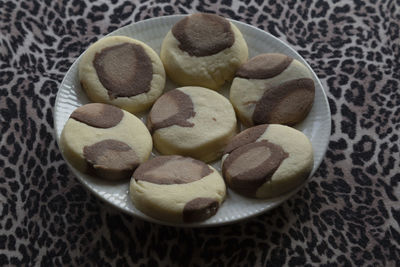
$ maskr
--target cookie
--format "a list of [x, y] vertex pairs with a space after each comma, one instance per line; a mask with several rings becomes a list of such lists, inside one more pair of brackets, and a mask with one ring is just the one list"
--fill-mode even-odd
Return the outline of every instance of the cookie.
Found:
[[246, 129], [234, 137], [225, 149], [222, 164], [222, 169], [223, 175], [228, 186], [237, 193], [250, 197], [263, 198], [267, 198], [276, 197], [293, 189], [300, 185], [309, 175], [313, 166], [313, 149], [311, 144], [307, 137], [301, 132], [293, 128], [287, 126], [275, 124], [265, 124]]
[[79, 62], [79, 79], [82, 87], [91, 101], [95, 102], [106, 103], [117, 106], [132, 113], [136, 113], [148, 109], [162, 93], [165, 85], [165, 71], [162, 63], [159, 57], [152, 48], [140, 41], [124, 36], [112, 36], [103, 38], [91, 45], [83, 55]]
[[293, 125], [302, 121], [307, 115], [311, 109], [314, 101], [315, 88], [311, 73], [307, 67], [297, 60], [282, 54], [269, 53], [256, 56], [240, 67], [236, 73], [230, 89], [230, 100], [234, 107], [241, 122], [247, 126], [263, 124], [278, 124]]
[[91, 103], [78, 108], [73, 112], [63, 128], [60, 141], [61, 150], [70, 163], [79, 171], [108, 180], [117, 180], [129, 178], [137, 166], [148, 159], [152, 149], [152, 141], [151, 136], [143, 122], [130, 113], [113, 106], [107, 104], [97, 103]]
[[130, 185], [130, 196], [135, 206], [144, 213], [156, 219], [172, 222], [196, 222], [204, 220], [214, 215], [225, 198], [226, 190], [224, 181], [220, 174], [212, 167], [200, 161], [187, 157], [175, 156], [159, 156], [148, 161], [140, 165], [133, 174]]
[[234, 110], [230, 103], [226, 98], [214, 91], [200, 87], [182, 87], [170, 91], [161, 96], [154, 104], [147, 118], [147, 126], [152, 134], [155, 147], [161, 154], [168, 155], [176, 154], [184, 156], [189, 156], [206, 162], [210, 162], [220, 157], [225, 146], [236, 132], [236, 118]]
[[226, 19], [216, 15], [200, 13], [188, 16], [176, 23], [163, 40], [160, 56], [169, 78], [181, 86], [200, 86], [216, 90], [220, 88], [226, 81], [231, 82], [238, 67], [248, 59], [248, 50], [247, 45], [242, 35], [237, 27]]

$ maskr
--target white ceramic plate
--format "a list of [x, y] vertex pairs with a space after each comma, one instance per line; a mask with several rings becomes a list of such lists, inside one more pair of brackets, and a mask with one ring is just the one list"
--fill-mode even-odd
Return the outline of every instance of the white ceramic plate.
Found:
[[[70, 168], [80, 181], [96, 195], [117, 208], [127, 213], [149, 221], [169, 225], [194, 227], [219, 225], [231, 223], [260, 214], [274, 208], [295, 194], [310, 178], [306, 181], [298, 188], [277, 198], [265, 200], [260, 200], [245, 198], [228, 190], [227, 198], [220, 208], [216, 215], [203, 222], [190, 224], [172, 224], [154, 219], [144, 214], [134, 207], [128, 195], [128, 181], [114, 183], [106, 182], [79, 172], [68, 163]], [[311, 177], [320, 164], [326, 151], [330, 135], [331, 123], [330, 111], [327, 99], [321, 83], [304, 59], [295, 51], [282, 41], [267, 33], [252, 26], [240, 22], [232, 21], [241, 31], [249, 46], [249, 57], [268, 52], [280, 52], [299, 60], [309, 67], [313, 74], [316, 85], [316, 91], [314, 105], [307, 118], [300, 124], [295, 127], [300, 130], [311, 140], [314, 150], [314, 164]], [[78, 107], [89, 102], [78, 81], [78, 58], [73, 64], [67, 73], [59, 89], [55, 105], [54, 118], [56, 135], [58, 143], [63, 128], [73, 110]], [[183, 17], [183, 15], [176, 15], [150, 19], [129, 25], [115, 31], [108, 35], [125, 35], [142, 41], [146, 43], [159, 53], [163, 38], [175, 23]], [[166, 90], [177, 87], [168, 81]], [[223, 95], [227, 95], [228, 84], [222, 91]], [[214, 166], [220, 170], [219, 162], [215, 162]]]

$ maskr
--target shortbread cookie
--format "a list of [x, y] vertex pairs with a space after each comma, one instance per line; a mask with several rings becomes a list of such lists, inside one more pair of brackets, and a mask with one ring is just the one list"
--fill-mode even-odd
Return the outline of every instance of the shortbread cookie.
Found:
[[114, 105], [133, 113], [135, 113], [145, 110], [150, 107], [155, 100], [162, 94], [165, 84], [165, 71], [162, 62], [152, 48], [140, 41], [124, 36], [113, 36], [104, 38], [91, 45], [83, 55], [79, 63], [79, 78], [82, 86], [89, 98], [94, 102], [106, 103]]
[[293, 125], [302, 121], [307, 115], [311, 109], [314, 101], [315, 88], [311, 73], [307, 67], [299, 61], [282, 54], [272, 54], [261, 54], [251, 59], [239, 68], [232, 83], [230, 91], [230, 99], [242, 123], [248, 126], [269, 123]]
[[204, 220], [214, 215], [225, 198], [226, 190], [224, 181], [220, 174], [212, 167], [200, 161], [188, 157], [174, 156], [159, 156], [148, 161], [140, 165], [133, 174], [130, 185], [130, 195], [132, 200], [136, 207], [144, 213], [150, 216], [161, 220], [173, 222], [195, 222]]
[[167, 34], [162, 44], [160, 56], [169, 77], [176, 83], [182, 86], [190, 85], [206, 87], [214, 90], [218, 89], [227, 81], [232, 81], [234, 74], [239, 66], [248, 60], [248, 50], [247, 45], [242, 35], [237, 27], [226, 19], [216, 15], [199, 13], [188, 16], [176, 23], [171, 30]]
[[152, 149], [152, 141], [151, 136], [144, 124], [132, 114], [110, 105], [98, 103], [91, 103], [77, 108], [71, 115], [65, 125], [61, 135], [60, 144], [62, 151], [71, 164], [81, 172], [100, 177], [109, 180], [115, 180], [129, 178], [137, 166], [148, 159]]
[[227, 99], [214, 91], [200, 87], [181, 87], [168, 92], [161, 96], [154, 104], [147, 118], [147, 126], [152, 134], [155, 147], [161, 154], [171, 155], [175, 154], [192, 157], [207, 162], [213, 161], [223, 154], [222, 152], [225, 146], [236, 132], [236, 118], [233, 107]]
[[265, 124], [246, 129], [235, 136], [225, 149], [223, 159], [222, 170], [225, 180], [229, 187], [238, 193], [251, 197], [264, 198], [276, 197], [297, 187], [309, 176], [313, 166], [313, 149], [311, 144], [307, 137], [301, 132], [293, 128], [287, 126], [275, 124]]

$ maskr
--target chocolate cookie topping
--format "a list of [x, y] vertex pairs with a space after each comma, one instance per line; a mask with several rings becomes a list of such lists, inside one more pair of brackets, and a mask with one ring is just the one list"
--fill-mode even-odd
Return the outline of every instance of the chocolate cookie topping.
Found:
[[152, 64], [151, 60], [145, 51], [143, 47], [137, 44], [129, 43], [123, 43], [121, 44], [105, 48], [96, 54], [93, 61], [94, 68], [95, 68], [99, 79], [102, 84], [107, 90], [110, 98], [113, 99], [119, 97], [129, 97], [144, 93], [149, 91], [153, 73]]
[[237, 77], [251, 79], [268, 79], [280, 74], [282, 72], [289, 66], [293, 59], [284, 54], [272, 53], [262, 54], [254, 57], [240, 67], [237, 71], [235, 76]]
[[191, 99], [188, 95], [184, 93], [179, 90], [175, 89], [166, 93], [159, 98], [155, 103], [152, 108], [148, 116], [147, 125], [150, 131], [153, 132], [158, 129], [168, 127], [174, 125], [178, 125], [184, 127], [192, 127], [195, 125], [193, 123], [186, 121], [190, 118], [195, 116], [194, 107], [193, 103]]
[[234, 137], [232, 139], [225, 148], [223, 154], [231, 153], [231, 152], [237, 148], [256, 141], [266, 130], [268, 126], [266, 123], [265, 125], [261, 125], [250, 128], [247, 129], [241, 132]]
[[209, 198], [196, 198], [192, 200], [185, 204], [183, 211], [183, 221], [186, 222], [196, 222], [201, 221], [207, 219], [216, 214], [217, 211], [219, 207], [219, 203], [215, 199]]
[[315, 88], [313, 80], [308, 78], [303, 78], [301, 79], [291, 80], [280, 85], [266, 90], [261, 99], [257, 103], [252, 118], [254, 124], [275, 123], [290, 125], [293, 125], [303, 120], [311, 109], [314, 100]]
[[283, 160], [289, 156], [280, 146], [267, 141], [266, 139], [261, 141], [247, 144], [236, 149], [228, 155], [223, 164], [222, 169], [225, 179], [230, 187], [237, 192], [247, 196], [255, 196], [257, 189], [263, 184], [269, 180], [280, 165]]
[[107, 104], [97, 103], [91, 103], [85, 105], [78, 108], [71, 114], [70, 118], [74, 119], [81, 122], [93, 127], [100, 128], [110, 128], [115, 126], [119, 124], [122, 119], [124, 115], [122, 110], [116, 107]]
[[114, 180], [128, 178], [132, 175], [133, 171], [139, 164], [139, 160], [135, 152], [126, 144], [120, 141], [111, 139], [107, 139], [83, 148], [83, 155], [88, 164], [88, 172], [90, 173], [109, 180]]
[[159, 156], [139, 165], [132, 177], [137, 181], [140, 180], [157, 184], [182, 184], [196, 181], [212, 173], [213, 171], [210, 167], [201, 161], [187, 157], [177, 156]]
[[232, 46], [235, 40], [234, 34], [231, 28], [229, 21], [216, 15], [203, 13], [199, 14], [194, 14], [181, 20], [173, 26], [172, 33], [179, 42], [179, 48], [184, 51], [186, 51], [189, 55], [199, 57], [212, 55]]

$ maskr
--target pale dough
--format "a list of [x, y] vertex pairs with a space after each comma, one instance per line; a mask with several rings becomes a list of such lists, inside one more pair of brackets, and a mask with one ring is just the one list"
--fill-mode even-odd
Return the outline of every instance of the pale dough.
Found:
[[[277, 197], [299, 186], [309, 175], [313, 167], [313, 149], [310, 141], [303, 133], [293, 128], [287, 126], [275, 124], [269, 124], [266, 129], [256, 140], [251, 142], [251, 144], [257, 143], [265, 140], [274, 145], [280, 146], [286, 156], [275, 171], [270, 179], [262, 184], [252, 193], [251, 197], [262, 198], [270, 198]], [[239, 160], [233, 161], [230, 171], [234, 175], [246, 173], [255, 168], [258, 163], [246, 160], [250, 156], [243, 153], [242, 155], [244, 159], [241, 166], [234, 164], [239, 162]], [[227, 159], [235, 150], [228, 153], [223, 156], [222, 166]], [[256, 162], [259, 157], [263, 157], [264, 155], [254, 157]], [[252, 151], [257, 154], [257, 148]], [[264, 127], [261, 125], [258, 127]], [[268, 155], [264, 156], [268, 158]], [[246, 129], [251, 130], [252, 128]]]
[[[197, 87], [182, 87], [176, 89], [190, 97], [194, 107], [195, 116], [188, 119], [188, 122], [195, 125], [192, 127], [184, 127], [177, 125], [173, 125], [168, 127], [155, 130], [153, 134], [153, 139], [155, 147], [161, 154], [170, 155], [175, 154], [193, 157], [206, 162], [210, 162], [216, 159], [222, 155], [222, 151], [232, 136], [236, 134], [237, 121], [233, 107], [227, 99], [214, 91], [205, 88]], [[150, 120], [152, 113], [150, 112]]]
[[[135, 206], [144, 213], [157, 219], [172, 222], [183, 222], [183, 211], [186, 204], [190, 201], [196, 198], [205, 198], [212, 199], [218, 202], [218, 208], [221, 205], [225, 198], [226, 192], [226, 187], [223, 179], [219, 173], [212, 166], [208, 165], [212, 172], [208, 175], [194, 182], [178, 184], [158, 184], [146, 181], [136, 180], [134, 174], [131, 180], [130, 187], [130, 196]], [[168, 171], [178, 173], [186, 168], [182, 167], [178, 169], [168, 168]], [[158, 177], [162, 180], [162, 174]]]
[[230, 100], [235, 109], [236, 113], [243, 124], [247, 126], [251, 126], [254, 125], [252, 118], [257, 102], [261, 99], [266, 90], [281, 85], [282, 83], [297, 79], [308, 78], [312, 79], [312, 75], [306, 66], [297, 60], [295, 58], [284, 71], [274, 77], [267, 79], [251, 79], [235, 77], [230, 88]]
[[191, 56], [186, 52], [179, 49], [179, 41], [173, 35], [171, 31], [168, 32], [162, 44], [160, 56], [169, 78], [180, 86], [198, 86], [205, 87], [210, 89], [217, 90], [226, 82], [232, 81], [237, 68], [248, 59], [248, 50], [247, 45], [240, 31], [234, 24], [230, 22], [231, 28], [234, 34], [235, 38], [234, 44], [229, 48], [223, 50], [216, 54], [201, 57]]
[[[148, 109], [153, 103], [162, 93], [164, 89], [166, 78], [164, 67], [158, 55], [151, 47], [140, 41], [124, 36], [112, 36], [110, 37], [106, 37], [92, 44], [82, 56], [79, 62], [79, 79], [82, 86], [91, 101], [95, 102], [106, 103], [114, 105], [133, 113], [137, 113]], [[135, 96], [127, 97], [119, 97], [112, 99], [109, 97], [107, 90], [100, 81], [93, 63], [96, 53], [106, 48], [118, 45], [124, 43], [139, 44], [144, 50], [152, 62], [152, 67], [153, 71], [152, 78], [150, 85], [150, 90], [146, 93], [142, 93]]]
[[[63, 153], [73, 167], [83, 173], [88, 172], [88, 165], [83, 154], [83, 148], [108, 139], [116, 140], [127, 144], [135, 153], [138, 158], [139, 162], [143, 162], [147, 160], [150, 155], [152, 148], [152, 138], [144, 123], [131, 113], [122, 110], [123, 114], [122, 120], [114, 127], [104, 129], [91, 126], [71, 118], [66, 123], [63, 129], [60, 140], [60, 146]], [[113, 176], [108, 178], [113, 181]]]

